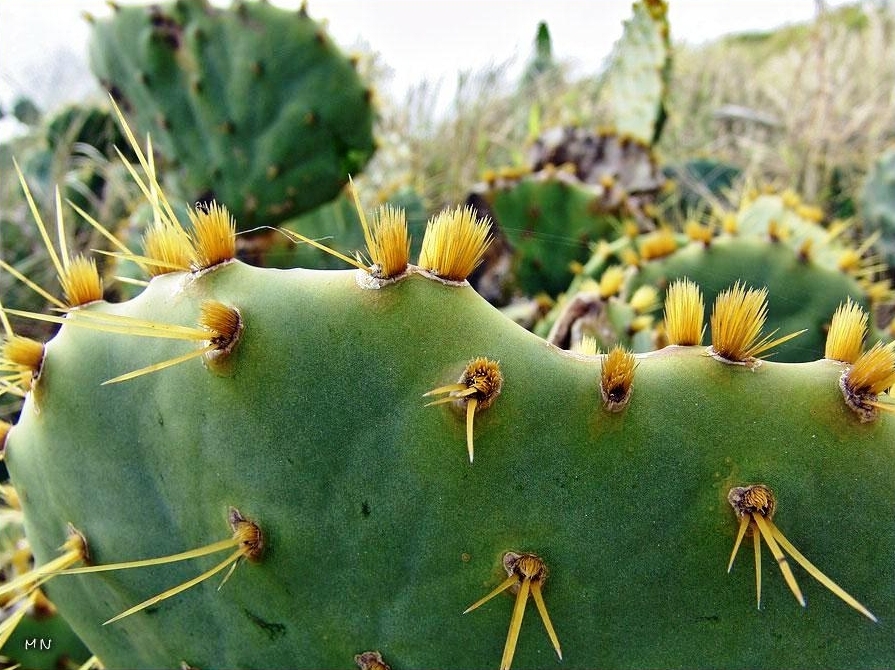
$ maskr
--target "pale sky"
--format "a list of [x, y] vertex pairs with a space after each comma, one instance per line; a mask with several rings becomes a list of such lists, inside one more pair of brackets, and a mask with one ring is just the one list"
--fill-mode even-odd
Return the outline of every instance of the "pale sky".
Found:
[[[520, 70], [528, 58], [538, 21], [547, 21], [552, 36], [555, 57], [574, 66], [576, 74], [596, 73], [622, 31], [622, 21], [630, 15], [629, 0], [366, 0], [308, 0], [309, 14], [316, 19], [326, 19], [334, 39], [347, 50], [366, 42], [393, 71], [393, 92], [400, 95], [410, 86], [425, 80], [441, 82], [443, 89], [452, 89], [458, 71], [511, 62]], [[83, 12], [105, 17], [110, 11], [105, 0], [0, 0], [0, 101], [6, 108], [20, 93], [30, 93], [39, 103], [50, 104], [50, 98], [71, 97], [76, 99], [95, 86], [86, 66], [85, 47], [89, 30]], [[672, 39], [696, 43], [731, 32], [768, 29], [786, 23], [812, 19], [816, 10], [816, 0], [669, 0]], [[275, 4], [296, 9], [301, 0], [273, 0]], [[842, 4], [843, 0], [832, 0], [828, 5]]]

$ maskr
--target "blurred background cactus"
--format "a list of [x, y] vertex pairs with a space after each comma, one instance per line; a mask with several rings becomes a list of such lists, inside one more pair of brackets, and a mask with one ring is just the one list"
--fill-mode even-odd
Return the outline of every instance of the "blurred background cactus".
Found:
[[[386, 93], [387, 67], [374, 53], [346, 54], [306, 5], [286, 10], [262, 1], [175, 0], [157, 5], [114, 5], [108, 17], [89, 18], [91, 73], [108, 94], [50, 110], [24, 95], [2, 110], [26, 130], [0, 147], [0, 300], [3, 306], [3, 347], [26, 335], [62, 374], [44, 383], [57, 392], [39, 421], [21, 406], [37, 403], [14, 347], [0, 349], [0, 444], [11, 434], [13, 484], [25, 491], [25, 518], [12, 488], [0, 531], [3, 582], [58, 556], [62, 518], [74, 508], [94, 532], [93, 494], [65, 477], [84, 453], [53, 456], [51, 486], [42, 467], [74, 407], [56, 404], [88, 389], [100, 409], [70, 432], [83, 448], [108, 447], [108, 462], [89, 476], [97, 490], [132, 458], [132, 440], [111, 435], [117, 421], [148, 434], [138, 441], [153, 455], [189, 433], [189, 449], [211, 452], [232, 433], [251, 443], [253, 434], [227, 422], [244, 410], [265, 419], [265, 447], [281, 465], [292, 457], [292, 433], [319, 440], [322, 433], [295, 382], [328, 397], [324, 416], [351, 454], [368, 459], [383, 439], [351, 422], [387, 416], [413, 389], [412, 427], [374, 420], [394, 440], [451, 450], [484, 426], [492, 435], [475, 453], [476, 503], [439, 528], [456, 537], [479, 525], [501, 536], [454, 552], [480, 573], [447, 574], [431, 556], [412, 566], [413, 582], [467, 605], [505, 578], [539, 594], [543, 574], [484, 559], [506, 542], [575, 546], [577, 558], [556, 554], [542, 557], [559, 576], [546, 587], [557, 632], [540, 613], [558, 653], [558, 634], [571, 667], [588, 667], [591, 636], [568, 622], [584, 620], [606, 631], [597, 665], [872, 666], [895, 664], [892, 577], [879, 563], [894, 557], [891, 417], [892, 344], [867, 353], [883, 372], [853, 388], [845, 377], [866, 345], [895, 339], [895, 103], [895, 14], [886, 2], [818, 10], [815, 21], [762, 33], [727, 36], [696, 47], [675, 42], [668, 2], [635, 1], [607, 60], [575, 75], [546, 21], [532, 26], [531, 52], [518, 77], [500, 63], [461, 73], [447, 107], [430, 81], [397, 100]], [[681, 536], [706, 523], [721, 536], [697, 544], [698, 565], [677, 595], [697, 602], [692, 585], [714, 578], [714, 551], [735, 536], [718, 513], [734, 474], [761, 478], [769, 462], [785, 486], [780, 498], [799, 500], [809, 512], [786, 511], [815, 543], [810, 556], [836, 565], [881, 620], [876, 628], [815, 610], [798, 622], [762, 610], [776, 626], [797, 626], [787, 643], [778, 645], [776, 628], [757, 634], [774, 653], [756, 657], [741, 640], [739, 622], [712, 613], [704, 622], [680, 622], [674, 602], [639, 593], [693, 634], [725, 637], [730, 649], [701, 658], [676, 641], [679, 628], [659, 626], [662, 651], [640, 649], [629, 658], [623, 632], [643, 623], [635, 611], [608, 619], [573, 594], [594, 593], [584, 579], [561, 574], [591, 550], [575, 543], [576, 526], [551, 505], [553, 494], [579, 505], [589, 488], [566, 479], [570, 471], [594, 466], [585, 443], [623, 477], [596, 482], [616, 497], [645, 470], [671, 473], [650, 499], [656, 507], [683, 494], [681, 474], [713, 479], [713, 493], [679, 517], [663, 509], [659, 544], [678, 552], [661, 568], [668, 577], [684, 562]], [[467, 641], [451, 662], [487, 665], [503, 639], [468, 644], [467, 619], [444, 626], [384, 557], [356, 576], [353, 561], [389, 531], [400, 551], [412, 551], [416, 520], [399, 534], [401, 504], [417, 507], [415, 483], [399, 474], [394, 504], [338, 499], [356, 537], [337, 537], [329, 566], [343, 572], [352, 623], [340, 631], [327, 593], [308, 593], [323, 614], [322, 623], [298, 615], [286, 625], [253, 614], [267, 600], [285, 622], [304, 583], [292, 574], [273, 600], [252, 581], [226, 585], [246, 607], [214, 620], [255, 641], [282, 640], [277, 653], [232, 647], [219, 653], [180, 630], [181, 614], [150, 608], [146, 616], [179, 631], [168, 639], [136, 617], [122, 627], [85, 624], [157, 584], [152, 576], [78, 577], [46, 588], [109, 667], [193, 662], [167, 655], [168, 646], [193, 649], [205, 664], [248, 665], [264, 657], [277, 666], [314, 641], [301, 665], [336, 665], [357, 655], [359, 667], [438, 665], [458, 639]], [[187, 304], [198, 294], [251, 297], [257, 318], [280, 337], [282, 309], [318, 311], [296, 348], [345, 341], [324, 380], [298, 359], [273, 381], [290, 414], [288, 421], [250, 400], [271, 390], [256, 330], [244, 342], [254, 392], [206, 391], [231, 414], [198, 408], [228, 428], [199, 435], [166, 407], [154, 415], [142, 406], [146, 397], [174, 398], [171, 388], [208, 383], [200, 370], [106, 387], [123, 406], [112, 413], [94, 385], [122, 372], [116, 365], [165, 348], [107, 338], [108, 355], [76, 328], [53, 339], [59, 323], [20, 316], [73, 305], [61, 300], [54, 254], [32, 219], [37, 211], [68, 255], [96, 250], [103, 295], [118, 311], [145, 319], [193, 318]], [[740, 360], [759, 380], [718, 371], [703, 349], [654, 351], [684, 343], [668, 324], [669, 288], [693, 279], [702, 291], [700, 323], [711, 324], [719, 297], [742, 285], [767, 290], [762, 332], [793, 337], [762, 353], [775, 363]], [[441, 210], [464, 205], [490, 243], [462, 291], [414, 275], [392, 287], [364, 216], [382, 204], [403, 213], [408, 252], [437, 276], [423, 233]], [[384, 288], [372, 301], [347, 274], [270, 275], [238, 264], [210, 272], [191, 251], [171, 266], [147, 266], [153, 229], [183, 226], [187, 235], [213, 200], [234, 214], [236, 258], [258, 267], [334, 269], [357, 257], [374, 267], [358, 284]], [[27, 667], [70, 667], [97, 662], [41, 592], [1, 599], [6, 657]], [[546, 469], [538, 502], [498, 533], [497, 525], [532, 500], [511, 495], [496, 502], [488, 492], [510, 480], [523, 489], [553, 454], [513, 430], [458, 362], [487, 353], [512, 377], [529, 368], [532, 393], [516, 397], [496, 383], [496, 407], [524, 417], [566, 451]], [[173, 519], [162, 544], [173, 554], [192, 536], [217, 533], [211, 502], [181, 517], [177, 474], [154, 455], [127, 477], [153, 504], [159, 519]], [[302, 508], [306, 527], [297, 534], [274, 513], [271, 566], [284, 565], [284, 553], [307, 564], [318, 533], [332, 531], [323, 481], [344, 482], [304, 450], [316, 516]], [[595, 437], [591, 419], [554, 424], [611, 363], [630, 363], [593, 395], [623, 414]], [[451, 507], [467, 504], [469, 471], [418, 456], [402, 456]], [[396, 592], [375, 615], [392, 655], [352, 648], [351, 631], [368, 619], [366, 593], [383, 576]], [[632, 522], [619, 534], [615, 519], [591, 523], [584, 536], [640, 546], [658, 523], [625, 501]], [[876, 542], [851, 561], [839, 559], [849, 541], [830, 542], [817, 509], [834, 489], [840, 525]], [[260, 507], [305, 505], [303, 496], [262, 474], [236, 487]], [[855, 356], [832, 355], [833, 314], [844, 305], [864, 318]], [[92, 539], [107, 562], [137, 546], [147, 556], [158, 546], [154, 535], [135, 539], [111, 534]], [[380, 398], [357, 410], [348, 379], [360, 369], [390, 380]], [[653, 564], [641, 556], [600, 581], [620, 594]], [[168, 223], [135, 178], [154, 170], [173, 208]], [[46, 629], [60, 643], [53, 659], [12, 653]], [[445, 633], [428, 653], [394, 632], [413, 625]], [[699, 410], [637, 404], [666, 385], [663, 397], [699, 396]], [[465, 428], [419, 399], [434, 390], [465, 412]], [[607, 453], [626, 429], [637, 434], [628, 470]], [[553, 649], [522, 645], [521, 665], [554, 665]], [[700, 455], [682, 464], [673, 451], [699, 425]], [[189, 336], [219, 347], [222, 336], [202, 320]], [[849, 637], [833, 652], [817, 640], [844, 625]], [[791, 464], [777, 458], [777, 438], [800, 445]], [[215, 596], [186, 595], [187, 609], [217, 607]], [[480, 453], [497, 448], [504, 465], [485, 471]], [[468, 616], [505, 627], [490, 605]], [[117, 103], [137, 137], [135, 148], [111, 108]], [[177, 276], [191, 271], [190, 300], [182, 302]], [[370, 460], [383, 482], [396, 475], [377, 457]], [[625, 410], [635, 369], [642, 375], [632, 408]], [[784, 395], [807, 415], [766, 403]], [[826, 468], [802, 481], [817, 452]], [[431, 371], [417, 390], [420, 351]], [[544, 353], [543, 339], [576, 354]], [[130, 528], [138, 521], [120, 509], [116, 523]], [[858, 526], [868, 504], [884, 510]], [[742, 408], [763, 419], [745, 428]], [[24, 198], [16, 168], [32, 193], [33, 205]], [[853, 501], [854, 482], [866, 476], [865, 486]], [[370, 483], [351, 470], [352, 487]], [[303, 241], [322, 241], [342, 257]], [[435, 331], [415, 322], [424, 313]]]
[[323, 27], [309, 17], [306, 9], [287, 11], [266, 3], [238, 2], [226, 9], [217, 9], [204, 0], [182, 0], [166, 5], [116, 7], [111, 19], [95, 20], [89, 47], [91, 69], [130, 119], [141, 137], [149, 134], [167, 165], [161, 166], [173, 195], [190, 203], [216, 200], [227, 203], [243, 230], [263, 225], [273, 226], [333, 199], [347, 182], [348, 176], [361, 171], [374, 150], [372, 131], [372, 93], [356, 73], [354, 65], [329, 38]]

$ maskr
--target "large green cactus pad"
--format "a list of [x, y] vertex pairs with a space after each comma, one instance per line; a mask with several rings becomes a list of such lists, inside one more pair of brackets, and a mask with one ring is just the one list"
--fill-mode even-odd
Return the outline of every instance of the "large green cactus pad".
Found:
[[[630, 404], [617, 414], [603, 410], [599, 390], [600, 360], [562, 352], [508, 321], [470, 289], [415, 274], [379, 289], [361, 288], [356, 271], [269, 270], [232, 262], [198, 275], [171, 274], [155, 278], [141, 295], [126, 303], [81, 308], [193, 325], [201, 302], [209, 297], [240, 309], [245, 328], [226, 369], [213, 372], [196, 359], [125, 383], [100, 386], [108, 378], [189, 350], [190, 344], [104, 333], [66, 325], [48, 345], [42, 370], [19, 421], [9, 434], [5, 457], [25, 511], [27, 532], [41, 563], [55, 555], [70, 522], [85, 535], [97, 564], [173, 553], [228, 537], [227, 510], [232, 505], [262, 526], [267, 548], [261, 562], [242, 564], [220, 590], [210, 581], [121, 621], [101, 626], [108, 617], [213, 565], [214, 558], [126, 571], [54, 578], [46, 590], [106, 667], [351, 667], [354, 655], [375, 648], [392, 668], [497, 666], [514, 602], [504, 595], [463, 616], [462, 611], [506, 578], [500, 562], [505, 551], [536, 552], [551, 571], [542, 591], [563, 648], [562, 667], [883, 667], [895, 664], [895, 484], [895, 422], [890, 415], [863, 424], [844, 403], [838, 384], [843, 365], [830, 361], [749, 367], [718, 362], [699, 347], [673, 347], [639, 358]], [[867, 620], [793, 565], [809, 604], [803, 610], [790, 594], [772, 558], [765, 556], [763, 608], [757, 610], [751, 551], [742, 551], [731, 575], [725, 571], [738, 526], [726, 496], [731, 487], [760, 482], [773, 488], [779, 500], [775, 523], [808, 558], [873, 611], [879, 623]], [[499, 361], [505, 382], [493, 405], [475, 416], [475, 463], [466, 458], [464, 417], [450, 406], [425, 407], [424, 392], [456, 380], [468, 361], [480, 355]], [[531, 603], [516, 650], [516, 667], [551, 667], [559, 664]]]
[[227, 202], [244, 228], [274, 224], [314, 208], [336, 196], [351, 174], [359, 172], [373, 152], [371, 96], [348, 59], [340, 53], [320, 26], [304, 10], [290, 12], [264, 2], [237, 2], [229, 9], [216, 9], [204, 0], [181, 0], [165, 5], [118, 7], [111, 19], [94, 21], [90, 45], [91, 68], [142, 134], [150, 131], [156, 148], [178, 167], [170, 188], [189, 202], [216, 199]]

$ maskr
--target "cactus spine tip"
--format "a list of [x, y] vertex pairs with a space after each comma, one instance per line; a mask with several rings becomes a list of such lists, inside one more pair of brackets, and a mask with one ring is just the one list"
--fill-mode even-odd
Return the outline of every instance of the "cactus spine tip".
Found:
[[13, 334], [9, 328], [5, 340], [0, 348], [0, 383], [2, 383], [2, 393], [9, 392], [17, 395], [21, 395], [30, 390], [34, 382], [39, 375], [44, 357], [44, 344], [27, 337]]
[[841, 303], [834, 313], [831, 322], [825, 345], [825, 358], [854, 364], [861, 355], [864, 339], [867, 333], [868, 325], [868, 314], [857, 304], [848, 297], [845, 303]]
[[701, 345], [704, 332], [704, 303], [702, 294], [697, 284], [687, 278], [683, 278], [672, 283], [666, 291], [665, 308], [665, 330], [669, 344], [685, 346]]
[[[103, 385], [118, 383], [161, 370], [204, 355], [211, 363], [221, 363], [223, 358], [229, 355], [234, 348], [244, 327], [240, 312], [235, 308], [213, 300], [205, 300], [200, 307], [199, 328], [181, 327], [144, 322], [145, 326], [150, 328], [155, 327], [160, 331], [156, 335], [152, 330], [144, 331], [135, 330], [132, 334], [166, 337], [189, 340], [201, 340], [206, 342], [204, 346], [181, 355], [130, 372], [105, 381]], [[119, 317], [113, 317], [108, 325], [114, 326]], [[99, 321], [101, 331], [104, 322]]]
[[194, 250], [188, 235], [179, 225], [173, 225], [156, 220], [147, 230], [142, 237], [144, 252], [144, 257], [132, 255], [125, 258], [146, 264], [150, 276], [157, 276], [173, 272], [186, 272], [190, 270], [194, 254]]
[[843, 374], [840, 380], [840, 387], [848, 406], [858, 414], [862, 422], [875, 420], [879, 410], [895, 411], [895, 404], [880, 401], [879, 396], [895, 385], [895, 343], [884, 344], [878, 341], [873, 347], [859, 357]]
[[94, 259], [89, 259], [80, 254], [69, 260], [67, 258], [63, 270], [59, 278], [68, 307], [76, 307], [102, 300], [103, 296], [103, 285]]
[[503, 559], [503, 565], [509, 577], [488, 594], [468, 607], [463, 614], [470, 612], [511, 587], [518, 587], [505, 646], [500, 666], [501, 670], [509, 670], [513, 659], [528, 597], [530, 591], [552, 644], [560, 661], [562, 660], [562, 652], [558, 638], [546, 608], [542, 593], [542, 586], [548, 575], [548, 570], [543, 560], [535, 554], [527, 553], [505, 552]]
[[639, 255], [642, 260], [655, 260], [669, 255], [676, 251], [678, 247], [677, 241], [673, 232], [670, 228], [661, 228], [661, 229], [643, 236], [640, 243], [639, 250]]
[[612, 412], [619, 412], [626, 406], [630, 399], [633, 388], [633, 382], [636, 365], [635, 356], [621, 346], [617, 344], [604, 359], [601, 370], [600, 385], [602, 399], [606, 409]]
[[17, 592], [21, 592], [19, 596], [13, 599], [27, 598], [40, 586], [53, 576], [80, 562], [88, 562], [90, 557], [87, 543], [83, 534], [69, 523], [67, 537], [61, 548], [63, 553], [45, 564], [35, 567], [0, 586], [0, 598], [4, 598], [8, 595]]
[[[31, 213], [63, 290], [66, 300], [60, 301], [17, 272], [12, 273], [41, 295], [60, 308], [74, 307], [101, 300], [103, 296], [102, 282], [94, 260], [89, 260], [81, 254], [69, 259], [62, 209], [62, 204], [59, 186], [55, 190], [55, 202], [57, 225], [57, 236], [60, 249], [58, 255], [51, 240], [24, 176], [16, 160], [14, 166]], [[12, 270], [4, 262], [5, 269]]]
[[586, 356], [595, 356], [599, 355], [599, 352], [596, 339], [594, 336], [587, 334], [583, 334], [581, 340], [574, 345], [573, 350], [576, 353]]
[[767, 288], [758, 290], [749, 288], [737, 281], [733, 287], [719, 293], [715, 301], [711, 318], [712, 345], [711, 350], [714, 355], [721, 360], [756, 367], [759, 363], [760, 354], [805, 332], [802, 330], [771, 340], [776, 331], [760, 339], [761, 331], [767, 316]]
[[145, 567], [193, 559], [222, 551], [236, 546], [236, 550], [220, 563], [200, 575], [144, 601], [106, 621], [103, 625], [115, 622], [185, 591], [217, 574], [225, 569], [230, 568], [218, 588], [219, 590], [233, 573], [242, 558], [255, 562], [260, 560], [264, 550], [264, 537], [260, 526], [245, 517], [234, 507], [230, 507], [228, 514], [228, 521], [232, 531], [232, 537], [205, 546], [171, 555], [147, 559], [66, 569], [57, 567], [58, 574], [79, 574]]
[[772, 520], [777, 508], [776, 498], [772, 490], [764, 484], [754, 484], [743, 487], [733, 487], [728, 494], [728, 500], [740, 520], [740, 525], [728, 566], [730, 572], [742, 540], [748, 530], [751, 530], [754, 544], [757, 600], [759, 610], [761, 602], [761, 538], [765, 540], [781, 570], [787, 584], [802, 607], [806, 607], [806, 601], [788, 563], [784, 550], [791, 556], [810, 574], [838, 597], [872, 621], [877, 623], [877, 618], [866, 608], [823, 573], [815, 566], [790, 543]]
[[235, 221], [227, 208], [214, 202], [198, 204], [195, 210], [188, 210], [188, 216], [193, 225], [192, 244], [194, 248], [194, 269], [203, 270], [233, 259], [236, 255], [236, 226]]
[[463, 282], [480, 263], [491, 241], [490, 230], [491, 222], [487, 219], [477, 219], [475, 210], [468, 206], [443, 211], [431, 218], [427, 224], [423, 239], [419, 260], [419, 266], [436, 276], [449, 281]]
[[392, 207], [388, 205], [381, 206], [374, 218], [372, 225], [369, 224], [360, 201], [359, 194], [353, 180], [349, 179], [349, 187], [362, 228], [368, 256], [373, 265], [370, 274], [377, 279], [392, 279], [405, 272], [409, 264], [411, 240], [408, 233], [405, 213], [403, 209]]
[[439, 387], [426, 392], [423, 397], [445, 394], [449, 394], [445, 397], [431, 402], [425, 406], [431, 406], [454, 402], [458, 402], [461, 406], [465, 407], [467, 447], [470, 463], [474, 460], [473, 423], [475, 413], [491, 406], [502, 390], [503, 378], [498, 362], [480, 356], [469, 363], [457, 383]]

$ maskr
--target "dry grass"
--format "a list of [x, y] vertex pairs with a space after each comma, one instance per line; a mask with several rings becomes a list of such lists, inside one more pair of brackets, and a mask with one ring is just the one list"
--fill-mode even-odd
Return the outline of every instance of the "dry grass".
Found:
[[[797, 189], [807, 201], [830, 205], [832, 200], [846, 200], [858, 193], [873, 159], [895, 140], [895, 13], [889, 8], [848, 6], [819, 16], [815, 22], [769, 33], [730, 37], [699, 48], [675, 46], [667, 123], [658, 149], [665, 164], [704, 156], [733, 164], [744, 170], [751, 180]], [[401, 185], [412, 185], [432, 209], [460, 203], [484, 170], [524, 163], [527, 144], [534, 130], [568, 123], [596, 129], [607, 116], [599, 94], [604, 77], [598, 74], [573, 82], [560, 63], [555, 73], [529, 88], [507, 79], [507, 63], [460, 75], [458, 91], [444, 115], [436, 112], [439, 87], [423, 82], [398, 104], [385, 100], [380, 127], [381, 149], [365, 173], [368, 180], [387, 191]], [[776, 120], [773, 127], [749, 121], [723, 122], [715, 114], [726, 105], [736, 105]]]
[[[848, 7], [820, 15], [814, 23], [773, 33], [729, 38], [698, 49], [680, 48], [676, 51], [670, 101], [671, 115], [660, 147], [668, 158], [708, 156], [736, 164], [762, 180], [797, 189], [809, 201], [824, 202], [832, 197], [835, 180], [844, 193], [855, 193], [874, 158], [895, 141], [895, 13], [890, 9]], [[739, 105], [776, 119], [776, 127], [745, 121], [735, 123], [719, 121], [713, 114], [724, 105]]]

